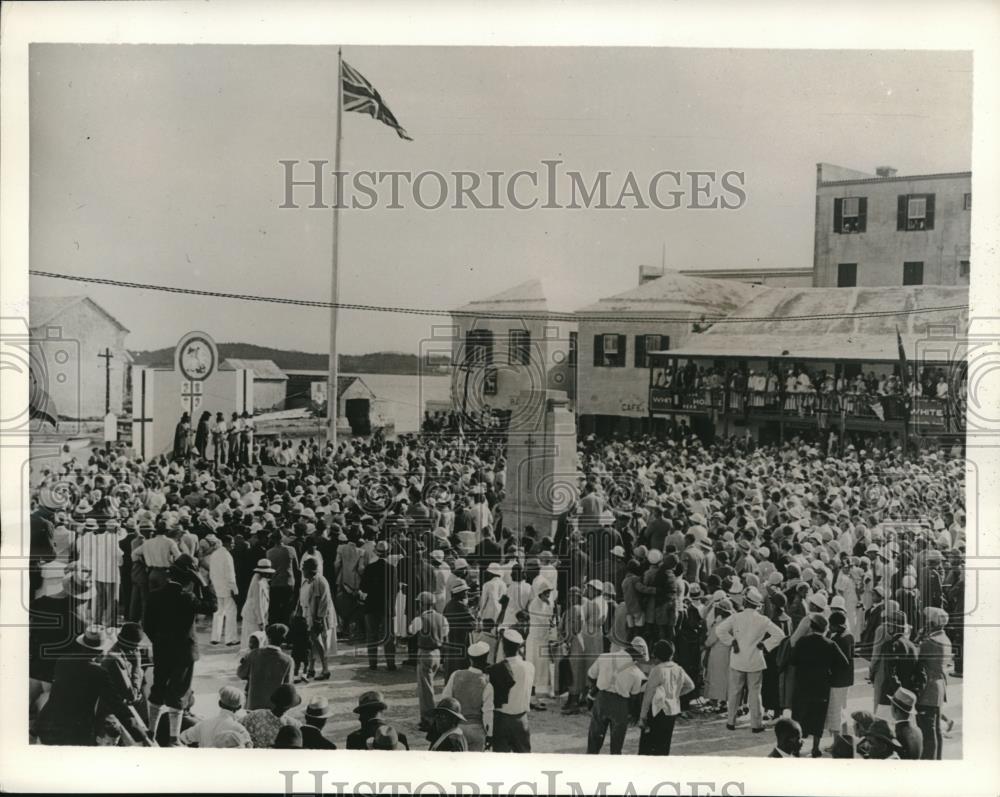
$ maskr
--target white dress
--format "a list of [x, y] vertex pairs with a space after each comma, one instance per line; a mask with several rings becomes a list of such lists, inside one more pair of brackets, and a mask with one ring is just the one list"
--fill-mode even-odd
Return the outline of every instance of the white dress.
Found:
[[553, 602], [545, 602], [538, 598], [533, 598], [528, 605], [529, 621], [529, 628], [525, 648], [526, 660], [534, 665], [535, 671], [534, 686], [538, 694], [551, 694], [550, 662], [549, 647], [549, 634], [554, 608]]
[[249, 650], [249, 639], [253, 632], [263, 631], [266, 625], [269, 608], [269, 581], [258, 574], [254, 574], [248, 589], [247, 597], [242, 610], [242, 621], [241, 648]]

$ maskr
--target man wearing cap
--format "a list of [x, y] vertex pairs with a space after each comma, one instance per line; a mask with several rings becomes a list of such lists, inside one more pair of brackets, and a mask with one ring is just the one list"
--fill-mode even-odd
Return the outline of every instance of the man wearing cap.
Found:
[[431, 742], [430, 751], [465, 752], [469, 750], [469, 746], [463, 732], [462, 725], [466, 720], [459, 703], [455, 698], [443, 697], [434, 708], [432, 723], [427, 738]]
[[923, 738], [922, 758], [926, 760], [940, 760], [942, 756], [942, 745], [941, 714], [946, 698], [947, 677], [945, 668], [951, 657], [951, 643], [945, 631], [950, 616], [943, 608], [925, 607], [924, 635], [919, 644], [918, 663], [925, 675], [926, 683], [917, 695], [917, 725], [921, 730]]
[[503, 610], [503, 600], [508, 590], [503, 578], [503, 570], [500, 564], [496, 562], [490, 562], [484, 573], [484, 581], [480, 590], [479, 609], [479, 620], [491, 620], [495, 623], [498, 622]]
[[101, 528], [92, 516], [86, 522], [89, 533], [80, 540], [79, 557], [85, 568], [91, 572], [95, 586], [94, 621], [108, 628], [118, 625], [118, 593], [121, 576], [120, 569], [123, 557], [117, 538], [118, 522], [110, 520]]
[[812, 758], [822, 757], [820, 746], [834, 677], [853, 665], [846, 657], [838, 645], [824, 635], [829, 623], [823, 614], [813, 613], [808, 616], [808, 629], [800, 639], [792, 645], [791, 663], [795, 668], [794, 692], [792, 704], [792, 717], [802, 726], [803, 735], [812, 736]]
[[144, 562], [148, 572], [148, 587], [150, 592], [157, 590], [167, 583], [167, 571], [170, 565], [182, 554], [177, 544], [168, 534], [168, 530], [165, 520], [157, 520], [153, 536], [144, 540], [138, 551]]
[[376, 543], [373, 551], [375, 559], [364, 568], [359, 584], [358, 596], [363, 602], [366, 631], [369, 666], [370, 670], [378, 670], [378, 646], [383, 645], [387, 668], [391, 671], [396, 669], [395, 658], [395, 642], [392, 632], [392, 615], [398, 584], [395, 567], [386, 560], [389, 551], [388, 542], [381, 540]]
[[[243, 694], [236, 686], [223, 686], [219, 691], [219, 712], [217, 716], [202, 720], [182, 732], [178, 739], [184, 745], [202, 748], [216, 748], [236, 746], [246, 748], [252, 747], [252, 742], [248, 731], [239, 721], [237, 715], [242, 713], [243, 705]], [[240, 743], [235, 745], [227, 738], [229, 734], [236, 734]]]
[[475, 620], [468, 607], [468, 585], [463, 579], [454, 579], [450, 586], [451, 598], [445, 606], [443, 614], [448, 624], [449, 629], [443, 657], [445, 680], [449, 679], [453, 673], [467, 666], [466, 651], [469, 641], [469, 637], [475, 626]]
[[445, 617], [434, 609], [435, 599], [433, 594], [427, 591], [419, 593], [418, 602], [422, 613], [410, 623], [409, 633], [417, 637], [417, 690], [421, 719], [418, 728], [424, 732], [430, 729], [435, 702], [433, 680], [441, 665], [441, 649], [448, 637], [449, 625]]
[[521, 651], [524, 641], [522, 634], [509, 628], [504, 631], [501, 641], [504, 659], [491, 667], [488, 674], [493, 691], [494, 704], [492, 738], [487, 736], [487, 745], [497, 752], [531, 753], [528, 713], [530, 707], [531, 693], [535, 678], [534, 666], [522, 658]]
[[882, 641], [875, 646], [870, 665], [870, 672], [874, 690], [874, 702], [876, 715], [885, 716], [891, 703], [891, 698], [897, 688], [901, 686], [909, 688], [917, 672], [918, 649], [906, 636], [905, 619], [903, 614], [897, 610], [886, 612], [884, 624], [886, 634]]
[[766, 667], [764, 653], [775, 648], [786, 635], [775, 623], [759, 612], [763, 599], [759, 591], [752, 586], [745, 592], [743, 609], [721, 621], [715, 628], [716, 634], [721, 643], [730, 645], [729, 699], [727, 703], [727, 729], [734, 731], [740, 691], [747, 685], [752, 732], [757, 733], [764, 731], [761, 693], [763, 672]]
[[457, 670], [451, 674], [442, 691], [442, 697], [456, 699], [465, 718], [461, 726], [467, 742], [469, 751], [480, 752], [485, 749], [485, 738], [492, 735], [493, 711], [493, 688], [485, 672], [489, 661], [490, 647], [485, 641], [472, 643], [467, 650], [470, 665], [465, 669]]
[[597, 754], [601, 752], [609, 725], [611, 730], [610, 750], [612, 755], [621, 755], [629, 722], [638, 720], [645, 677], [636, 662], [646, 661], [645, 644], [639, 645], [641, 638], [637, 638], [623, 650], [601, 654], [588, 670], [587, 675], [591, 682], [594, 697], [588, 734], [587, 754]]
[[176, 745], [183, 715], [183, 702], [191, 685], [194, 663], [199, 657], [195, 628], [197, 614], [213, 614], [218, 605], [213, 593], [203, 587], [190, 557], [183, 555], [171, 565], [166, 585], [150, 594], [142, 627], [153, 643], [153, 682], [149, 696], [150, 731], [155, 735], [163, 712], [168, 715], [169, 734], [172, 744]]
[[284, 543], [279, 533], [274, 533], [271, 538], [271, 546], [266, 555], [275, 571], [270, 580], [270, 593], [269, 622], [288, 624], [296, 602], [294, 597], [299, 578], [298, 556], [294, 548]]
[[[335, 565], [335, 579], [337, 611], [343, 625], [344, 636], [349, 637], [354, 627], [359, 621], [363, 623], [363, 614], [358, 613], [358, 600], [357, 593], [360, 588], [361, 576], [365, 566], [362, 556], [363, 539], [358, 528], [352, 528], [347, 533], [348, 541], [338, 546]], [[358, 629], [360, 636], [366, 636], [363, 629]]]
[[901, 749], [899, 754], [901, 759], [908, 760], [918, 760], [922, 758], [923, 738], [921, 730], [914, 722], [917, 697], [913, 692], [903, 687], [898, 687], [889, 699], [893, 721], [895, 722], [894, 733]]
[[[237, 602], [238, 589], [233, 558], [227, 546], [220, 539], [218, 547], [208, 556], [208, 567], [209, 579], [216, 596], [219, 606], [212, 619], [211, 644], [218, 644], [222, 638], [223, 631], [225, 631], [225, 641], [228, 646], [238, 645]], [[215, 536], [209, 534], [206, 539]], [[230, 539], [226, 535], [225, 542]]]
[[304, 723], [301, 728], [303, 749], [317, 749], [332, 750], [337, 748], [336, 744], [325, 737], [322, 732], [327, 721], [333, 714], [327, 698], [322, 696], [317, 696], [312, 698], [308, 704], [304, 713]]

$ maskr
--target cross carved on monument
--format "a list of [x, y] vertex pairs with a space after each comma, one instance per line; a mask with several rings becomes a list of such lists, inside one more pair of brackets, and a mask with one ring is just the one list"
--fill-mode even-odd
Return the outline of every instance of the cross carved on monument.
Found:
[[529, 489], [532, 482], [532, 448], [536, 445], [530, 432], [525, 442], [525, 447], [527, 451], [527, 455], [526, 456], [528, 468], [527, 476]]

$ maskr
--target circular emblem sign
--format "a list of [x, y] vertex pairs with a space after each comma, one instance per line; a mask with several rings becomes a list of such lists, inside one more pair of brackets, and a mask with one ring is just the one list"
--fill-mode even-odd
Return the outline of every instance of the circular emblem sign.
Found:
[[179, 342], [175, 351], [175, 368], [181, 372], [185, 379], [193, 381], [205, 381], [215, 370], [218, 363], [218, 353], [214, 340], [204, 332], [189, 332]]

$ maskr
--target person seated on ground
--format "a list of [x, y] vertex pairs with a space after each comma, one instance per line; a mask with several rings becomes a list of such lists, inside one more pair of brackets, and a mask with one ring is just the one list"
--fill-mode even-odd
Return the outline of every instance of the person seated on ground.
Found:
[[776, 758], [799, 757], [802, 745], [802, 729], [798, 722], [789, 718], [781, 718], [775, 724], [774, 729], [776, 741], [774, 749], [769, 753], [768, 757]]
[[302, 747], [306, 749], [337, 749], [336, 744], [325, 737], [322, 731], [328, 719], [333, 714], [326, 697], [313, 697], [306, 708], [304, 716], [304, 723], [302, 727]]

